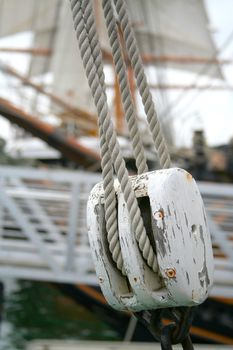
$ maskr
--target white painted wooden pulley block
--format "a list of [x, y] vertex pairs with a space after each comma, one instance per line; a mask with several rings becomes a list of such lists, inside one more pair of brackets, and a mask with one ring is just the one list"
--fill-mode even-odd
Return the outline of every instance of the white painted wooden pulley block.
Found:
[[127, 207], [118, 182], [115, 182], [118, 210], [118, 227], [120, 243], [126, 275], [125, 277], [116, 267], [112, 259], [108, 246], [104, 215], [104, 191], [101, 183], [95, 186], [91, 193], [88, 203], [88, 229], [93, 258], [102, 291], [110, 305], [117, 309], [125, 309], [136, 311], [177, 306], [191, 306], [203, 302], [206, 298], [213, 282], [213, 257], [211, 241], [207, 225], [205, 212], [201, 196], [195, 181], [191, 175], [182, 169], [175, 168], [151, 172], [131, 178], [132, 185], [140, 207], [145, 227], [158, 262], [158, 271], [152, 271], [143, 257], [131, 228]]
[[[108, 303], [114, 308], [120, 310], [131, 310], [136, 311], [138, 303], [135, 296], [132, 292], [127, 279], [116, 267], [111, 256], [108, 245], [104, 214], [104, 192], [102, 183], [98, 183], [92, 190], [87, 205], [87, 219], [89, 240], [93, 259], [97, 275], [101, 289]], [[115, 189], [119, 188], [119, 184], [115, 183]]]

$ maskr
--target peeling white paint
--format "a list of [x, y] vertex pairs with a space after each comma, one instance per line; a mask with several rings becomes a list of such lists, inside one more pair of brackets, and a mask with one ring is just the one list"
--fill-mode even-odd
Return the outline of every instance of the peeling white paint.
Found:
[[156, 253], [160, 272], [155, 273], [148, 267], [141, 254], [129, 221], [129, 217], [124, 197], [120, 190], [118, 182], [114, 183], [118, 202], [118, 225], [121, 249], [128, 282], [116, 268], [113, 262], [109, 257], [106, 244], [106, 233], [101, 229], [100, 218], [104, 216], [103, 207], [103, 189], [102, 184], [97, 185], [92, 192], [88, 205], [89, 236], [97, 275], [101, 281], [101, 288], [109, 304], [118, 309], [125, 309], [136, 311], [166, 307], [195, 305], [204, 301], [207, 297], [213, 281], [213, 257], [210, 237], [203, 208], [203, 202], [196, 184], [191, 175], [184, 170], [178, 168], [151, 172], [131, 178], [136, 197], [149, 197], [151, 216], [151, 224], [153, 237], [156, 245]]

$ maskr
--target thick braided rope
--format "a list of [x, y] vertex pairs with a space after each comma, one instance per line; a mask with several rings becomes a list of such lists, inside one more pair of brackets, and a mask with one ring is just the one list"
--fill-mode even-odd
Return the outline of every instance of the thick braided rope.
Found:
[[[106, 124], [105, 135], [109, 135], [109, 146], [111, 151], [113, 164], [126, 202], [129, 213], [131, 224], [143, 256], [147, 261], [148, 265], [156, 271], [158, 270], [157, 260], [145, 230], [141, 216], [140, 210], [129, 180], [128, 172], [126, 168], [116, 136], [111, 119], [109, 116], [102, 121]], [[98, 76], [104, 77], [101, 51], [96, 30], [95, 22], [91, 2], [88, 0], [83, 0], [83, 6], [85, 10], [84, 17], [86, 21], [86, 27], [90, 41], [91, 49], [98, 72], [102, 71]], [[104, 94], [107, 106], [108, 106], [105, 92]], [[106, 88], [102, 86], [104, 92]]]
[[[118, 269], [124, 272], [123, 263], [118, 234], [117, 220], [116, 199], [114, 187], [114, 176], [111, 163], [111, 159], [102, 126], [100, 122], [101, 118], [99, 118], [100, 142], [101, 158], [101, 162], [103, 181], [105, 201], [104, 205], [105, 207], [105, 213], [106, 229], [109, 241], [112, 240], [109, 248], [112, 254], [113, 259], [117, 265]], [[100, 81], [97, 78], [96, 66], [93, 59], [90, 44], [83, 17], [82, 5], [80, 1], [71, 1], [71, 6], [74, 18], [74, 24], [78, 40], [79, 40], [79, 46], [81, 55], [88, 79], [88, 81], [91, 91], [96, 91]], [[93, 96], [97, 107], [98, 115], [104, 113], [104, 119], [106, 116], [106, 108], [104, 111], [98, 102], [98, 96]], [[101, 85], [103, 85], [103, 77], [101, 80]], [[110, 239], [114, 236], [114, 240]]]
[[127, 72], [126, 68], [122, 54], [119, 37], [118, 33], [117, 26], [111, 1], [107, 0], [103, 0], [103, 6], [106, 24], [107, 29], [110, 43], [112, 49], [112, 53], [115, 66], [118, 77], [124, 111], [128, 126], [129, 133], [133, 148], [134, 155], [136, 162], [136, 166], [138, 170], [138, 175], [148, 171], [146, 159], [141, 136], [139, 131], [137, 117], [127, 77]]
[[[122, 98], [123, 105], [125, 113], [133, 149], [136, 162], [137, 169], [139, 174], [148, 171], [147, 165], [142, 142], [140, 134], [138, 129], [137, 124], [136, 116], [129, 86], [128, 85], [126, 68], [125, 68], [123, 59], [121, 53], [115, 19], [112, 11], [108, 17], [106, 14], [106, 5], [110, 5], [110, 10], [112, 9], [109, 1], [105, 2], [103, 5], [105, 12], [106, 22], [109, 34], [110, 44], [112, 48], [113, 56], [119, 80]], [[109, 232], [107, 236], [109, 244], [110, 250], [113, 255], [113, 259], [119, 267], [118, 260], [122, 261], [122, 256], [121, 252], [118, 248], [119, 242], [119, 235], [116, 230], [113, 234]], [[115, 254], [117, 249], [118, 254], [119, 255]], [[90, 36], [93, 38], [94, 34]], [[109, 11], [107, 8], [107, 14]]]
[[131, 61], [132, 67], [135, 73], [136, 80], [137, 84], [142, 100], [150, 129], [153, 139], [155, 147], [157, 151], [161, 167], [166, 168], [170, 167], [170, 158], [163, 135], [161, 131], [160, 124], [158, 120], [151, 93], [148, 86], [147, 81], [144, 70], [139, 51], [137, 45], [134, 33], [131, 27], [129, 18], [124, 0], [114, 0], [114, 1], [119, 18], [119, 21], [122, 29], [125, 42], [129, 57]]
[[[111, 163], [111, 159], [108, 147], [102, 153], [105, 157], [102, 156], [102, 169], [104, 189], [105, 205], [105, 219], [106, 223], [107, 239], [109, 243], [109, 249], [112, 255], [113, 260], [116, 264], [117, 268], [125, 275], [125, 272], [123, 264], [123, 259], [120, 246], [117, 222], [116, 200], [113, 180], [114, 178], [112, 173], [104, 171], [104, 169], [108, 170], [108, 168]], [[89, 41], [89, 46], [93, 62], [98, 76], [99, 82], [103, 89], [104, 94], [105, 92], [105, 86], [103, 70], [99, 64], [95, 62], [95, 58], [98, 57], [98, 52], [96, 52], [97, 45], [98, 41], [97, 33], [93, 29], [94, 17], [91, 21], [92, 13], [89, 1], [85, 1], [83, 0], [82, 4], [83, 10], [83, 19], [82, 19], [85, 23], [85, 27], [83, 28]], [[98, 84], [98, 80], [94, 79], [94, 84], [92, 87], [93, 91], [97, 91]], [[102, 123], [100, 123], [100, 117], [99, 119], [100, 134], [105, 138]], [[106, 118], [108, 111], [105, 108], [104, 112], [105, 114], [104, 118]], [[95, 101], [98, 105], [99, 97], [97, 94], [96, 96], [97, 100]], [[101, 113], [101, 110], [98, 110], [98, 114]], [[105, 94], [105, 99], [107, 104], [107, 99]], [[100, 144], [100, 149], [102, 146]], [[110, 176], [112, 181], [110, 181]]]
[[[129, 180], [128, 174], [114, 130], [111, 120], [109, 116], [106, 95], [100, 81], [99, 83], [95, 90], [94, 90], [92, 85], [90, 85], [95, 102], [98, 107], [100, 122], [104, 134], [111, 153], [112, 160], [116, 174], [120, 183], [122, 192], [123, 192], [129, 213], [132, 228], [134, 232], [143, 256], [149, 265], [154, 271], [158, 271], [158, 266], [156, 257], [151, 246], [144, 227], [137, 201], [136, 199]], [[88, 20], [89, 20], [88, 28], [91, 28], [88, 34], [90, 39], [90, 32], [92, 33], [96, 31], [95, 27], [93, 11], [90, 1], [83, 1], [86, 14], [89, 14]], [[92, 50], [93, 60], [95, 64], [103, 70], [102, 57], [99, 42], [95, 40], [91, 43], [96, 45]], [[75, 28], [78, 27], [77, 11], [78, 5], [76, 7], [78, 0], [71, 0]], [[88, 55], [83, 52], [83, 57], [87, 58], [86, 66], [91, 63], [88, 60]], [[76, 36], [81, 44], [82, 42], [78, 36], [83, 34], [78, 31]], [[92, 72], [91, 68], [86, 70], [86, 72]], [[97, 75], [94, 79], [100, 80]]]

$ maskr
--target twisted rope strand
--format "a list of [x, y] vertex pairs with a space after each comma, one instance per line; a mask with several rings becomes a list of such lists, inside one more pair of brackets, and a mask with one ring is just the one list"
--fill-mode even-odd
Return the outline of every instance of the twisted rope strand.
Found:
[[[119, 236], [117, 222], [116, 197], [115, 196], [114, 183], [109, 179], [113, 180], [113, 174], [104, 172], [104, 170], [102, 170], [103, 176], [105, 204], [105, 219], [106, 223], [107, 239], [109, 243], [109, 249], [112, 255], [113, 260], [116, 264], [117, 268], [125, 275], [125, 272], [123, 264], [123, 259], [120, 246]], [[105, 80], [103, 70], [97, 59], [99, 58], [97, 49], [98, 45], [98, 38], [97, 34], [95, 30], [95, 24], [91, 6], [89, 0], [82, 2], [84, 21], [86, 25], [85, 29], [84, 29], [89, 40], [89, 45], [91, 52], [92, 58], [95, 65], [96, 72], [98, 76], [99, 81], [102, 87], [105, 101], [106, 106], [107, 104], [107, 98], [105, 92]], [[102, 153], [107, 153], [107, 157], [103, 158], [102, 168], [107, 170], [110, 163], [111, 165], [111, 160], [109, 148]], [[98, 112], [99, 116], [103, 114], [104, 116], [99, 118], [99, 120], [106, 119], [108, 113], [107, 109], [99, 109]], [[92, 92], [97, 91], [98, 85], [98, 81], [96, 78], [95, 81], [96, 85], [92, 85]], [[95, 94], [94, 99], [96, 99], [95, 103], [98, 104], [100, 100], [100, 95]], [[101, 134], [105, 136], [102, 123], [100, 121], [101, 130]]]
[[[132, 230], [133, 230], [143, 256], [149, 265], [154, 271], [158, 271], [158, 266], [156, 257], [151, 246], [145, 230], [136, 198], [129, 180], [128, 172], [126, 168], [116, 136], [111, 119], [108, 113], [108, 108], [105, 90], [105, 86], [101, 85], [100, 81], [95, 90], [94, 90], [92, 85], [90, 85], [99, 114], [100, 122], [102, 125], [104, 135], [109, 147], [114, 168], [122, 190], [127, 206], [130, 218]], [[102, 55], [98, 40], [92, 40], [92, 49], [93, 61], [97, 66], [96, 71], [101, 68], [103, 73]], [[88, 36], [90, 37], [90, 32], [96, 32], [93, 11], [90, 1], [84, 0], [82, 4], [85, 4], [85, 13], [89, 14], [88, 21], [88, 25], [85, 29], [89, 28]], [[75, 27], [76, 29], [78, 26], [75, 10], [73, 12]], [[83, 53], [83, 57], [87, 60], [86, 64], [90, 64], [90, 60], [88, 60], [88, 54]], [[74, 9], [78, 0], [71, 0]], [[91, 73], [94, 69], [86, 69], [86, 73]], [[78, 32], [77, 33], [78, 40], [82, 43], [79, 37], [82, 33]], [[91, 78], [94, 80], [101, 80], [96, 76]]]
[[107, 30], [108, 30], [108, 34], [115, 66], [118, 77], [122, 99], [123, 106], [128, 126], [129, 133], [133, 148], [134, 155], [136, 162], [136, 166], [138, 170], [138, 175], [148, 171], [144, 149], [142, 139], [139, 131], [137, 117], [127, 77], [127, 72], [124, 60], [122, 54], [120, 43], [120, 39], [118, 33], [117, 26], [111, 1], [107, 0], [103, 0], [103, 6]]
[[128, 53], [135, 75], [137, 84], [142, 100], [150, 129], [153, 139], [155, 147], [157, 151], [160, 164], [162, 168], [166, 168], [170, 167], [170, 158], [162, 132], [153, 101], [151, 93], [149, 89], [146, 77], [140, 55], [137, 45], [134, 32], [131, 27], [129, 18], [124, 0], [114, 0], [114, 1], [119, 18], [119, 20], [122, 30]]
[[[141, 216], [140, 210], [129, 180], [128, 173], [116, 136], [111, 119], [107, 113], [108, 118], [103, 119], [104, 126], [103, 129], [105, 133], [106, 137], [109, 141], [109, 147], [111, 151], [113, 164], [126, 202], [134, 232], [143, 256], [147, 261], [149, 266], [155, 270], [157, 270], [157, 259], [154, 253], [148, 237], [147, 237]], [[88, 30], [88, 35], [91, 39], [91, 47], [95, 62], [97, 66], [101, 76], [104, 77], [101, 51], [98, 39], [92, 7], [89, 0], [83, 0], [83, 6], [85, 10], [84, 16], [87, 21], [86, 29]], [[108, 108], [106, 94], [104, 93], [106, 107]], [[106, 90], [104, 85], [104, 92]]]
[[[112, 254], [113, 259], [117, 265], [118, 269], [124, 272], [122, 255], [120, 251], [120, 245], [118, 236], [116, 201], [114, 186], [114, 176], [108, 147], [100, 118], [99, 119], [100, 146], [101, 154], [101, 162], [103, 181], [104, 192], [105, 202], [104, 200], [105, 214], [106, 228], [108, 240], [111, 241], [109, 248]], [[79, 1], [71, 1], [71, 7], [73, 12], [74, 24], [79, 45], [81, 56], [91, 90], [97, 109], [98, 115], [102, 115], [104, 112], [104, 119], [106, 116], [106, 110], [103, 110], [98, 101], [98, 97], [92, 92], [97, 90], [100, 82], [102, 87], [104, 81], [103, 76], [100, 81], [97, 78], [96, 66], [93, 59], [88, 35], [83, 17], [82, 3]], [[110, 238], [115, 237], [114, 241]]]

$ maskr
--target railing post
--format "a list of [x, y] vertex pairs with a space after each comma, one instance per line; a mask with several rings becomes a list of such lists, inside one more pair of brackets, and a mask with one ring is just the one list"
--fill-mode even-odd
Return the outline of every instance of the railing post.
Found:
[[80, 202], [78, 199], [78, 195], [80, 194], [80, 184], [76, 182], [76, 183], [73, 184], [72, 188], [70, 201], [69, 216], [68, 224], [67, 241], [67, 247], [66, 258], [65, 269], [69, 271], [74, 271], [75, 269], [75, 249], [77, 234], [77, 218], [79, 210], [79, 206]]

